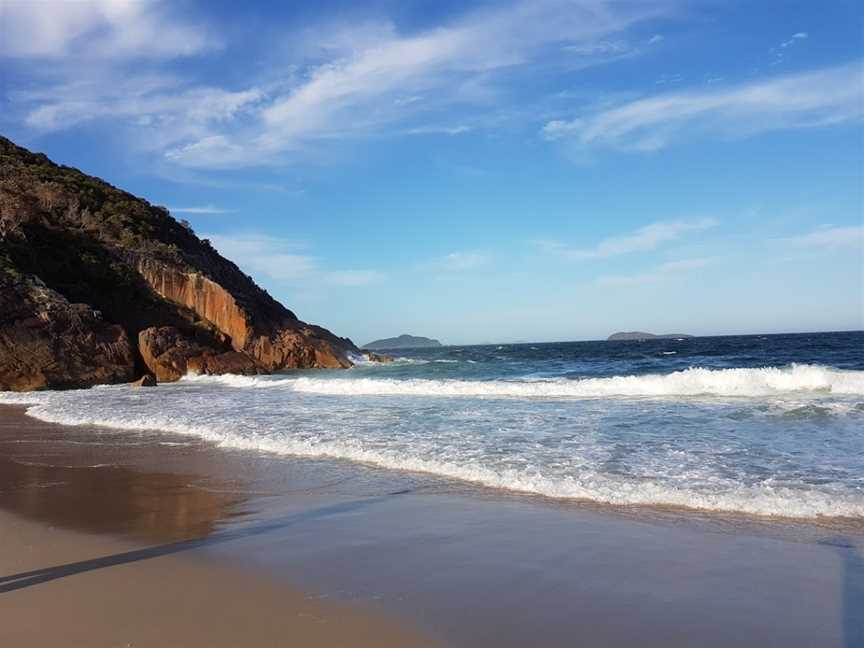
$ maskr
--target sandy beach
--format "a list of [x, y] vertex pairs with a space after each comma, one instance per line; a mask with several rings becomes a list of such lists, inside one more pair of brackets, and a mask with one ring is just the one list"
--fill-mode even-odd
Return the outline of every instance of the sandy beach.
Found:
[[21, 646], [418, 645], [489, 646], [547, 645], [552, 646], [860, 646], [864, 635], [864, 530], [854, 525], [776, 522], [675, 512], [603, 509], [478, 489], [420, 474], [386, 471], [344, 462], [300, 460], [218, 448], [199, 440], [173, 435], [45, 424], [25, 415], [21, 407], [0, 408], [0, 644]]
[[[333, 602], [225, 561], [201, 559], [200, 549], [240, 499], [231, 493], [191, 485], [180, 475], [63, 462], [66, 466], [26, 461], [31, 452], [12, 451], [0, 459], [0, 534], [0, 645], [9, 646], [333, 646], [434, 646], [411, 628], [379, 613]], [[24, 416], [20, 409], [2, 408], [0, 424], [3, 447], [40, 444], [58, 433], [57, 426], [45, 425]], [[84, 458], [88, 453], [71, 451], [64, 459]], [[45, 459], [52, 451], [35, 453]]]
[[166, 0], [0, 0], [0, 648], [415, 648], [864, 648], [864, 1], [568, 0], [317, 2]]

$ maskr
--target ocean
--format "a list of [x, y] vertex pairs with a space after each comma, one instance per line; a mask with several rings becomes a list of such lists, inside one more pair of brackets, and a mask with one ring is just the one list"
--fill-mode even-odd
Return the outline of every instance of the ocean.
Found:
[[395, 351], [393, 364], [361, 363], [349, 370], [305, 370], [266, 376], [192, 376], [152, 389], [130, 389], [127, 384], [61, 392], [0, 393], [0, 403], [32, 403], [29, 414], [45, 421], [75, 425], [94, 425], [157, 434], [162, 431], [204, 438], [224, 447], [281, 455], [366, 463], [389, 470], [418, 472], [479, 487], [616, 506], [671, 507], [784, 518], [864, 518], [864, 332], [681, 338], [646, 341], [541, 343], [446, 347]]

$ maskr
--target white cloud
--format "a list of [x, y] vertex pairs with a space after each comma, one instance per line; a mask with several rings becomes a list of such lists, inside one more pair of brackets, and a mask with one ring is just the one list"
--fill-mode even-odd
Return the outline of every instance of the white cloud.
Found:
[[[358, 25], [359, 35], [348, 29], [305, 30], [295, 60], [267, 73], [280, 81], [262, 92], [264, 84], [253, 81], [247, 88], [227, 91], [240, 105], [219, 123], [208, 116], [206, 128], [181, 128], [188, 119], [200, 126], [204, 119], [189, 114], [192, 108], [176, 105], [177, 90], [167, 90], [156, 98], [163, 100], [164, 110], [154, 118], [179, 122], [170, 141], [160, 140], [167, 159], [177, 164], [204, 168], [278, 163], [315, 149], [312, 142], [399, 132], [403, 134], [437, 133], [455, 135], [474, 128], [472, 122], [441, 126], [441, 110], [458, 104], [466, 114], [487, 120], [498, 96], [497, 79], [544, 61], [561, 66], [561, 47], [575, 47], [566, 65], [587, 66], [607, 60], [609, 52], [577, 51], [580, 45], [600, 42], [646, 20], [671, 13], [673, 3], [621, 4], [608, 0], [527, 0], [470, 14], [450, 24], [420, 32], [403, 33], [390, 23]], [[110, 97], [106, 102], [100, 93], [91, 99], [107, 105], [100, 114], [127, 115], [131, 125], [136, 114], [122, 98]], [[69, 113], [91, 115], [85, 107], [64, 102]], [[35, 118], [30, 125], [59, 124], [63, 121]], [[195, 93], [186, 87], [179, 93], [184, 96]]]
[[173, 15], [170, 3], [156, 0], [0, 0], [0, 57], [115, 59], [136, 57], [155, 58], [167, 58], [196, 54], [217, 44], [203, 29], [189, 21], [184, 21]]
[[272, 136], [281, 140], [296, 138], [299, 134], [322, 133], [335, 129], [342, 131], [347, 117], [356, 122], [360, 113], [365, 114], [367, 123], [390, 121], [403, 115], [388, 111], [398, 96], [435, 93], [440, 99], [443, 91], [450, 100], [459, 100], [460, 83], [478, 76], [526, 64], [542, 54], [548, 46], [559, 45], [589, 57], [609, 52], [596, 50], [596, 44], [602, 36], [618, 33], [635, 23], [668, 12], [668, 5], [656, 2], [651, 6], [631, 5], [624, 8], [603, 0], [584, 0], [580, 2], [562, 2], [555, 0], [534, 0], [471, 15], [452, 25], [409, 35], [398, 35], [395, 29], [379, 29], [378, 34], [390, 34], [365, 43], [343, 58], [328, 62], [312, 70], [307, 79], [286, 96], [278, 99], [262, 114]]
[[797, 41], [807, 39], [809, 34], [806, 32], [798, 32], [793, 34], [791, 38], [781, 43], [780, 47], [785, 49], [792, 45]]
[[432, 264], [436, 269], [447, 272], [461, 272], [467, 270], [474, 269], [489, 264], [491, 260], [490, 255], [484, 252], [476, 251], [466, 251], [462, 252], [454, 252], [446, 255]]
[[852, 248], [864, 252], [864, 225], [857, 226], [833, 227], [825, 227], [797, 236], [780, 239], [780, 241], [795, 249], [820, 250], [835, 250], [845, 248]]
[[736, 86], [666, 94], [645, 98], [570, 120], [554, 120], [547, 123], [542, 132], [547, 139], [572, 139], [583, 145], [604, 146], [627, 150], [656, 150], [685, 134], [702, 133], [732, 137], [740, 137], [773, 130], [814, 127], [859, 121], [864, 117], [864, 85], [861, 80], [862, 64], [858, 62], [814, 72], [790, 75]]
[[808, 38], [808, 32], [797, 32], [788, 39], [780, 43], [778, 47], [771, 48], [770, 53], [772, 57], [770, 64], [772, 66], [776, 66], [782, 64], [788, 49], [799, 42]]
[[225, 214], [230, 213], [233, 211], [209, 205], [205, 206], [191, 207], [170, 207], [168, 208], [171, 213], [178, 213], [193, 214], [208, 215]]
[[348, 270], [346, 271], [333, 271], [324, 273], [323, 277], [328, 283], [341, 286], [362, 286], [376, 282], [384, 277], [380, 272], [372, 270]]
[[626, 42], [621, 40], [613, 41], [602, 41], [582, 43], [564, 46], [562, 50], [567, 53], [583, 55], [620, 55], [632, 51], [631, 46]]
[[154, 74], [133, 76], [129, 78], [115, 78], [113, 74], [99, 68], [88, 71], [89, 77], [35, 90], [11, 92], [10, 96], [15, 104], [25, 108], [24, 122], [29, 126], [42, 132], [65, 129], [87, 122], [107, 119], [124, 121], [132, 126], [142, 147], [149, 149], [160, 149], [192, 138], [204, 149], [211, 131], [254, 107], [264, 96], [262, 89], [250, 89], [234, 92], [212, 87], [185, 88], [180, 80], [172, 76]]
[[710, 259], [697, 258], [677, 260], [665, 263], [653, 270], [648, 272], [626, 275], [608, 275], [597, 278], [598, 283], [606, 285], [639, 285], [655, 283], [680, 277], [693, 270], [705, 267], [710, 263]]
[[[458, 135], [496, 121], [496, 110], [503, 112], [501, 79], [512, 85], [513, 74], [530, 75], [535, 66], [586, 67], [638, 52], [624, 38], [631, 27], [676, 12], [675, 0], [660, 0], [650, 3], [621, 3], [614, 0], [523, 0], [476, 10], [444, 25], [420, 31], [404, 31], [388, 20], [325, 25], [282, 35], [273, 62], [249, 76], [245, 85], [231, 88], [210, 87], [165, 71], [165, 59], [204, 52], [217, 45], [199, 22], [181, 15], [177, 4], [161, 0], [42, 2], [0, 0], [0, 55], [14, 57], [31, 79], [26, 91], [12, 88], [5, 118], [22, 120], [32, 129], [42, 131], [65, 129], [90, 121], [113, 120], [134, 147], [160, 155], [171, 165], [213, 168], [283, 164], [324, 150], [319, 142], [389, 134], [429, 134]], [[457, 123], [449, 125], [443, 111], [458, 105], [462, 115]], [[49, 68], [41, 63], [51, 57]]]
[[399, 134], [414, 135], [442, 134], [454, 136], [471, 132], [473, 128], [467, 125], [445, 126], [428, 125], [414, 128], [410, 128], [400, 132]]
[[625, 235], [607, 238], [590, 248], [575, 248], [556, 241], [539, 241], [538, 243], [542, 249], [556, 254], [568, 260], [589, 260], [607, 258], [637, 252], [654, 250], [664, 243], [676, 240], [688, 233], [707, 229], [718, 225], [718, 220], [711, 218], [704, 218], [700, 220], [660, 222], [649, 224]]
[[263, 277], [274, 281], [292, 284], [308, 283], [350, 287], [365, 285], [381, 280], [384, 276], [377, 271], [352, 269], [342, 270], [330, 270], [323, 267], [321, 260], [317, 257], [301, 253], [306, 246], [295, 242], [267, 235], [254, 233], [233, 233], [204, 235], [222, 255], [236, 263], [247, 272], [254, 276]]

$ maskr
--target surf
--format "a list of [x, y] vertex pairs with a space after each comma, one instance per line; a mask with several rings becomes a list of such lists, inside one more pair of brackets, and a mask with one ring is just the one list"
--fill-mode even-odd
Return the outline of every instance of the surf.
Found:
[[864, 395], [864, 371], [843, 370], [817, 365], [794, 364], [786, 367], [742, 368], [716, 369], [695, 367], [666, 374], [630, 375], [599, 378], [557, 378], [546, 380], [493, 380], [354, 378], [223, 376], [212, 377], [192, 376], [184, 378], [185, 382], [216, 383], [236, 388], [282, 388], [303, 393], [329, 395], [360, 396], [473, 397], [488, 398], [592, 398], [615, 397], [682, 397], [711, 396], [752, 398], [790, 394]]

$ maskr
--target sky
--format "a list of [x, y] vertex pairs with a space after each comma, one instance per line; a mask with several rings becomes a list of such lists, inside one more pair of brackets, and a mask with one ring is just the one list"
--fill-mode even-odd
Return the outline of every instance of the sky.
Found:
[[599, 339], [624, 329], [701, 335], [863, 329], [864, 307], [864, 8], [851, 1], [609, 0], [292, 2], [0, 0], [0, 134], [169, 209], [301, 317], [361, 343], [403, 333], [430, 336], [452, 344]]

